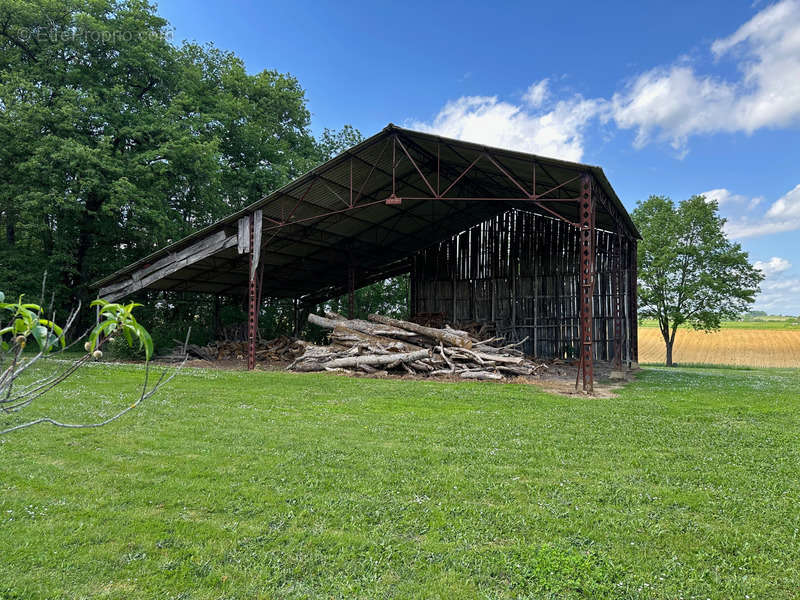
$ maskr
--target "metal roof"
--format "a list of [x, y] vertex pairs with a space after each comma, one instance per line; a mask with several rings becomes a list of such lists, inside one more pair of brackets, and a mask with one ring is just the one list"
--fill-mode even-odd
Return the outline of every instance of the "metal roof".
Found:
[[[251, 205], [92, 284], [102, 292], [121, 287], [148, 268], [213, 235], [235, 236], [239, 219], [260, 209], [263, 215], [262, 230], [263, 295], [321, 300], [345, 292], [349, 265], [357, 270], [357, 287], [407, 270], [409, 256], [501, 212], [518, 207], [576, 222], [578, 203], [567, 201], [580, 195], [580, 176], [591, 174], [605, 201], [597, 205], [597, 227], [612, 230], [621, 229], [626, 236], [641, 238], [636, 228], [600, 167], [560, 160], [466, 142], [389, 125], [385, 129]], [[248, 254], [240, 254], [235, 243], [138, 288], [228, 294], [246, 294], [248, 277]]]

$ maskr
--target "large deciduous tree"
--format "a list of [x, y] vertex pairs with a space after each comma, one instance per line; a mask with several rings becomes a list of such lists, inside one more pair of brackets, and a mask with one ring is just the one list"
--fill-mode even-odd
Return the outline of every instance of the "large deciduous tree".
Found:
[[88, 299], [88, 283], [256, 200], [317, 164], [337, 141], [353, 132], [331, 133], [318, 144], [309, 132], [310, 116], [302, 88], [293, 77], [269, 70], [249, 75], [239, 57], [215, 48], [188, 43], [177, 46], [170, 43], [168, 24], [147, 0], [0, 0], [0, 280], [11, 294], [37, 291], [43, 270], [49, 270], [52, 291], [67, 305]]
[[725, 220], [719, 216], [717, 201], [708, 201], [702, 196], [694, 196], [676, 205], [671, 199], [659, 196], [652, 196], [645, 201], [638, 204], [632, 216], [643, 237], [638, 247], [639, 283], [639, 317], [656, 319], [666, 346], [666, 362], [669, 367], [673, 365], [673, 348], [678, 328], [685, 324], [695, 329], [710, 331], [718, 330], [722, 320], [736, 318], [753, 302], [763, 276], [749, 261], [740, 244], [731, 242], [724, 233]]

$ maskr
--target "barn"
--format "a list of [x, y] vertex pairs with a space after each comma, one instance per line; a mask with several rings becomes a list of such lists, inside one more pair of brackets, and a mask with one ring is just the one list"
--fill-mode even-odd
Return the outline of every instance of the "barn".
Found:
[[438, 315], [447, 323], [470, 321], [489, 323], [510, 341], [524, 340], [526, 353], [542, 357], [577, 357], [584, 390], [592, 390], [595, 361], [611, 361], [619, 371], [637, 361], [636, 247], [639, 233], [601, 168], [451, 139], [392, 125], [242, 210], [94, 283], [100, 298], [114, 301], [144, 289], [247, 296], [249, 309], [249, 369], [255, 366], [255, 345], [261, 301], [265, 297], [292, 298], [301, 310], [391, 276], [410, 274], [410, 313], [419, 320]]

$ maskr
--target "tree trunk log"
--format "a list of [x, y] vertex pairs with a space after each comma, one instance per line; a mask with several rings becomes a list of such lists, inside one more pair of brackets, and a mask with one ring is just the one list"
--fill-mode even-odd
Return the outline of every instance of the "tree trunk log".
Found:
[[[357, 344], [362, 344], [375, 349], [379, 347], [388, 350], [396, 350], [400, 352], [412, 352], [422, 350], [419, 346], [400, 340], [382, 336], [374, 335], [353, 329], [340, 324], [337, 324], [330, 336], [332, 343], [347, 347], [351, 347]], [[345, 321], [337, 321], [342, 323]]]
[[346, 357], [328, 361], [324, 364], [324, 368], [358, 368], [363, 365], [375, 366], [376, 365], [386, 365], [394, 363], [402, 363], [411, 362], [429, 357], [431, 353], [427, 350], [420, 350], [415, 352], [403, 353], [393, 353], [382, 355], [373, 355]]
[[372, 314], [368, 317], [370, 321], [402, 329], [443, 342], [449, 345], [468, 349], [472, 347], [472, 342], [468, 337], [464, 337], [455, 334], [450, 331], [423, 326], [415, 323], [375, 314]]
[[343, 326], [364, 333], [371, 335], [405, 338], [416, 337], [416, 334], [404, 329], [385, 325], [381, 325], [367, 321], [358, 319], [348, 320], [350, 319], [340, 320], [329, 319], [315, 314], [309, 314], [308, 318], [308, 322], [323, 328], [331, 330], [338, 326]]

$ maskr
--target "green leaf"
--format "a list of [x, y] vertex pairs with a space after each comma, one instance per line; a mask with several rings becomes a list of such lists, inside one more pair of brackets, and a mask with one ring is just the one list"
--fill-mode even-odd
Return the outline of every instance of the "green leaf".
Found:
[[31, 333], [34, 339], [38, 345], [41, 351], [47, 349], [47, 342], [49, 331], [45, 326], [41, 325], [37, 325], [32, 328]]

